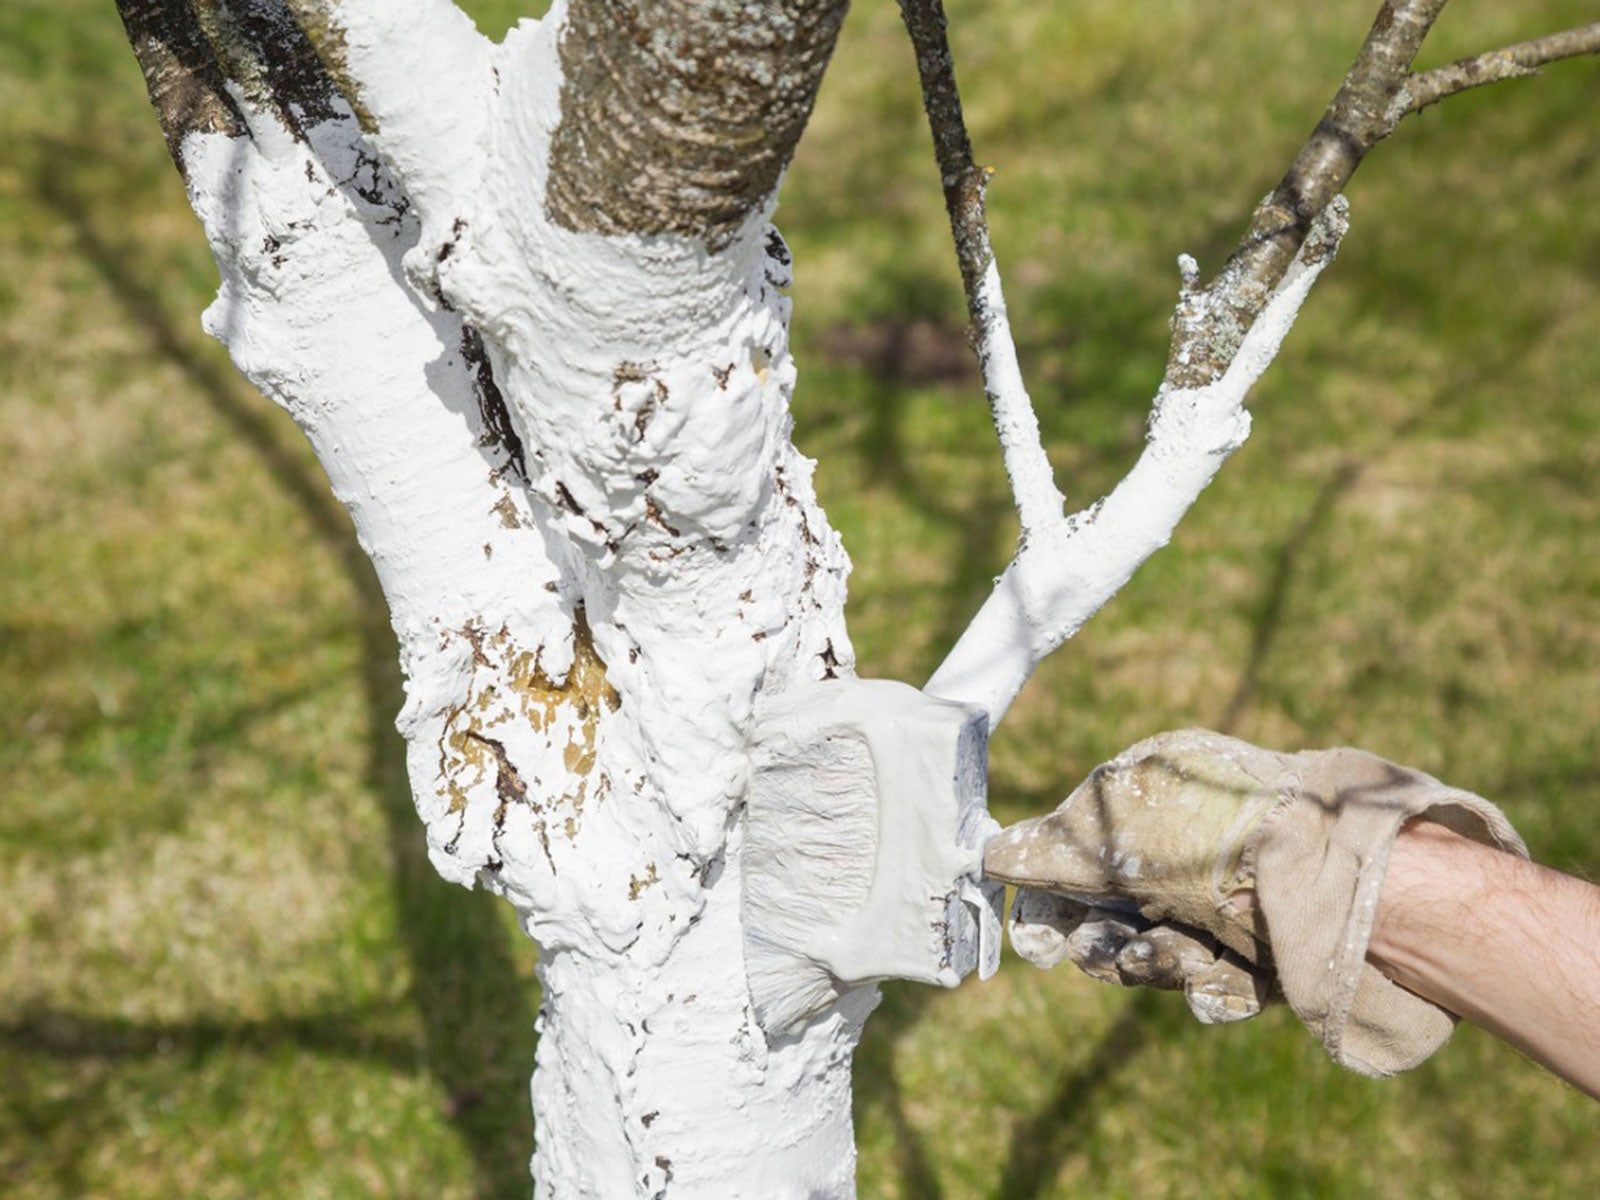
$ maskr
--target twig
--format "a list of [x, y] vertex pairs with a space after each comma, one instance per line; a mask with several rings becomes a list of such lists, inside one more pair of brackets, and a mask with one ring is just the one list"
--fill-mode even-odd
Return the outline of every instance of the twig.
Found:
[[1316, 219], [1345, 186], [1367, 153], [1394, 128], [1389, 111], [1408, 78], [1410, 66], [1447, 0], [1386, 0], [1335, 97], [1281, 180], [1255, 210], [1246, 233], [1216, 278], [1201, 288], [1187, 287], [1175, 318], [1167, 381], [1177, 387], [1201, 387], [1220, 377], [1306, 239]]
[[900, 10], [915, 50], [923, 95], [969, 312], [970, 332], [1020, 519], [1023, 542], [1063, 520], [1064, 498], [1055, 484], [1051, 465], [1043, 448], [1037, 418], [1022, 377], [985, 215], [985, 194], [988, 172], [975, 164], [957, 87], [942, 0], [900, 0]]
[[1396, 121], [1452, 95], [1494, 82], [1536, 74], [1539, 67], [1558, 60], [1600, 53], [1600, 21], [1562, 32], [1518, 43], [1412, 75], [1398, 98], [1392, 120]]

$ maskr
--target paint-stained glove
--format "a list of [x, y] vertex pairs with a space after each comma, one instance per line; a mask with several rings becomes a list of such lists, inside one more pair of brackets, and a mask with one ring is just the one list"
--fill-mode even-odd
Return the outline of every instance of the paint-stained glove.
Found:
[[1280, 992], [1337, 1062], [1369, 1075], [1389, 1075], [1422, 1062], [1450, 1035], [1455, 1018], [1383, 977], [1364, 960], [1391, 847], [1406, 819], [1437, 821], [1470, 838], [1527, 857], [1519, 837], [1494, 804], [1353, 748], [1280, 755], [1222, 735], [1190, 729], [1149, 738], [1098, 769], [1053, 813], [1021, 822], [991, 840], [984, 856], [987, 876], [1019, 886], [1011, 918], [1012, 945], [1041, 967], [1069, 958], [1097, 979], [1183, 990], [1196, 1016], [1209, 1023], [1253, 1016], [1272, 992]]

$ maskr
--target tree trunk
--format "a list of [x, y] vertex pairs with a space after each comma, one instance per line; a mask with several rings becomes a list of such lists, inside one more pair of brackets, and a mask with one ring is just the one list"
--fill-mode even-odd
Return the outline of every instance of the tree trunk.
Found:
[[[696, 69], [693, 45], [718, 44], [715, 6], [571, 5], [489, 47], [450, 5], [301, 5], [297, 21], [275, 0], [122, 0], [123, 16], [223, 280], [204, 322], [250, 379], [304, 427], [377, 568], [402, 647], [408, 696], [399, 721], [432, 859], [445, 878], [505, 895], [540, 946], [544, 1003], [534, 1087], [540, 1196], [847, 1196], [854, 1193], [849, 1063], [875, 991], [862, 988], [791, 1036], [770, 1041], [753, 1020], [742, 959], [740, 815], [748, 769], [745, 732], [758, 694], [851, 670], [842, 614], [847, 558], [811, 494], [811, 466], [789, 442], [788, 251], [767, 221], [776, 183], [809, 109], [843, 6], [774, 5]], [[700, 117], [659, 138], [663, 105]]]

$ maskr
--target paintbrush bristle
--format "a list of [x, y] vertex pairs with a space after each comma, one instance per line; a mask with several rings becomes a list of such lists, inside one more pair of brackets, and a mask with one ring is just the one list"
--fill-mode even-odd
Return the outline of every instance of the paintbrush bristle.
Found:
[[898, 977], [951, 986], [976, 965], [990, 968], [998, 947], [999, 895], [984, 894], [976, 881], [983, 839], [995, 828], [984, 807], [987, 721], [980, 710], [931, 698], [903, 683], [844, 679], [809, 685], [762, 699], [757, 710], [742, 855], [746, 967], [756, 1018], [769, 1035], [779, 1035], [863, 984]]

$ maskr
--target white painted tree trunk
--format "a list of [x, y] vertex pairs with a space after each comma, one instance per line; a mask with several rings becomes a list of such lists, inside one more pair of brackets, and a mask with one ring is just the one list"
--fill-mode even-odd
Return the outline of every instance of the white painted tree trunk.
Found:
[[[205, 322], [243, 372], [304, 427], [377, 568], [401, 642], [408, 688], [400, 723], [432, 858], [445, 878], [504, 894], [540, 946], [544, 999], [534, 1091], [539, 1195], [842, 1196], [854, 1193], [849, 1062], [872, 997], [867, 993], [771, 1047], [752, 1019], [742, 965], [738, 813], [748, 768], [743, 730], [759, 692], [851, 669], [842, 613], [847, 558], [811, 494], [811, 466], [790, 444], [787, 252], [759, 209], [717, 254], [696, 238], [579, 234], [552, 225], [539, 202], [558, 107], [560, 7], [545, 23], [524, 25], [481, 63], [499, 72], [505, 91], [472, 161], [453, 163], [454, 179], [404, 193], [339, 100], [291, 125], [247, 85], [230, 88], [245, 129], [186, 131], [179, 149], [190, 192], [223, 276]], [[464, 99], [460, 112], [436, 112], [445, 146], [473, 124]], [[436, 225], [423, 196], [452, 213]]]
[[[811, 492], [811, 465], [790, 443], [789, 254], [767, 222], [789, 145], [750, 149], [752, 184], [733, 159], [678, 170], [707, 134], [658, 159], [618, 154], [607, 129], [566, 127], [594, 96], [573, 91], [574, 71], [589, 70], [576, 0], [491, 47], [446, 0], [300, 0], [292, 4], [327, 65], [318, 65], [281, 0], [121, 0], [122, 12], [223, 280], [205, 321], [242, 371], [305, 429], [379, 574], [402, 648], [408, 694], [399, 722], [433, 863], [447, 879], [503, 894], [542, 949], [534, 1172], [539, 1196], [846, 1197], [854, 1193], [850, 1060], [876, 991], [863, 987], [789, 1036], [770, 1040], [754, 1022], [743, 964], [740, 815], [749, 771], [748, 730], [757, 696], [853, 670], [842, 613], [849, 560]], [[937, 682], [938, 694], [983, 703], [997, 719], [1035, 663], [1094, 610], [1161, 542], [1247, 428], [1242, 398], [1279, 342], [1320, 263], [1293, 278], [1238, 370], [1208, 391], [1166, 395], [1144, 460], [1096, 520], [1062, 518], [1041, 452], [1034, 457], [1030, 541]], [[842, 5], [762, 8], [747, 70], [707, 85], [740, 98], [751, 88], [750, 128], [803, 123]], [[1017, 375], [1004, 428], [1008, 446], [1038, 439]], [[797, 84], [769, 41], [810, 72]], [[647, 37], [626, 53], [657, 52]]]

